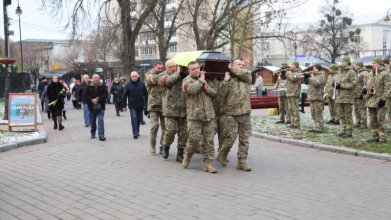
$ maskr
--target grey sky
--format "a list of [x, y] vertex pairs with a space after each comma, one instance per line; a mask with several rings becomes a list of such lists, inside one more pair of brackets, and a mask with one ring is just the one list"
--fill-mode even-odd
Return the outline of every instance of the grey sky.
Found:
[[[49, 14], [39, 10], [40, 0], [20, 0], [19, 4], [24, 13], [21, 17], [22, 39], [67, 39], [69, 32], [63, 30], [61, 25], [60, 25], [54, 21]], [[352, 13], [357, 16], [377, 13], [386, 15], [387, 9], [391, 7], [391, 1], [385, 0], [341, 0], [342, 4], [347, 5]], [[292, 22], [306, 22], [318, 20], [320, 18], [319, 13], [319, 7], [323, 4], [324, 0], [308, 0], [307, 3], [299, 8], [294, 9]], [[12, 5], [8, 6], [8, 13], [10, 18], [12, 18], [10, 29], [14, 31], [14, 36], [9, 37], [14, 41], [19, 41], [19, 30], [18, 17], [15, 13], [18, 4], [18, 0], [12, 0]], [[3, 19], [3, 15], [1, 12], [0, 25], [1, 29], [0, 37], [4, 38]]]

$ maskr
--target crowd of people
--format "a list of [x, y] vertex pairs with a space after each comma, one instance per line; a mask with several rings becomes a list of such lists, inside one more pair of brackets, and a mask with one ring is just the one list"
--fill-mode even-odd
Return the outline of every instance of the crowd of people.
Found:
[[[391, 120], [391, 85], [390, 58], [382, 59], [376, 56], [372, 61], [372, 70], [368, 72], [362, 61], [358, 60], [352, 65], [349, 57], [343, 57], [340, 67], [333, 63], [329, 67], [329, 75], [327, 79], [321, 65], [315, 63], [312, 74], [302, 72], [298, 62], [293, 62], [290, 67], [284, 66], [275, 85], [276, 89], [286, 89], [286, 95], [279, 97], [280, 120], [276, 123], [287, 123], [289, 128], [296, 129], [300, 126], [300, 116], [298, 107], [299, 103], [301, 86], [302, 83], [308, 85], [308, 99], [310, 103], [311, 116], [314, 121], [314, 129], [309, 130], [309, 132], [318, 133], [323, 133], [323, 117], [322, 113], [325, 99], [327, 99], [330, 112], [331, 120], [326, 123], [330, 124], [341, 125], [341, 130], [336, 136], [344, 138], [351, 138], [352, 134], [353, 128], [367, 129], [367, 108], [369, 113], [370, 124], [372, 132], [372, 139], [367, 140], [367, 142], [376, 142], [380, 144], [386, 143], [387, 136], [386, 125], [386, 116], [387, 110]], [[357, 123], [353, 125], [353, 109]]]

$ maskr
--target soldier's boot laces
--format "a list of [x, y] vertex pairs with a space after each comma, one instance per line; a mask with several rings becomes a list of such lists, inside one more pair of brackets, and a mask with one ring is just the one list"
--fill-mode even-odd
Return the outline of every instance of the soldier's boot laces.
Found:
[[226, 166], [227, 164], [227, 155], [224, 155], [221, 151], [220, 149], [218, 156], [218, 159], [221, 165]]
[[192, 155], [188, 155], [186, 154], [182, 162], [182, 166], [185, 168], [187, 168], [189, 166]]
[[150, 146], [150, 153], [156, 153], [156, 149], [155, 146]]
[[165, 159], [167, 159], [169, 155], [169, 152], [170, 146], [163, 146], [162, 158], [163, 157]]
[[205, 162], [204, 164], [203, 171], [211, 173], [216, 173], [217, 171], [213, 166], [211, 163]]
[[161, 147], [163, 146], [159, 147], [159, 154], [162, 154], [163, 147]]
[[178, 150], [176, 160], [177, 162], [181, 162], [181, 164], [184, 158], [183, 156], [184, 152], [184, 149], [180, 148], [178, 148]]
[[251, 167], [247, 165], [246, 161], [238, 161], [237, 169], [247, 171], [251, 171]]

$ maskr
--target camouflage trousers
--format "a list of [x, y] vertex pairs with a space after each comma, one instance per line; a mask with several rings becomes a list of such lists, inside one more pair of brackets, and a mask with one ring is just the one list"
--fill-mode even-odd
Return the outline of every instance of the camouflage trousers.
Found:
[[220, 150], [222, 154], [227, 155], [230, 151], [237, 137], [239, 136], [239, 143], [237, 156], [239, 161], [246, 159], [248, 155], [249, 145], [249, 138], [251, 134], [252, 130], [250, 114], [245, 114], [236, 116], [228, 115], [226, 116], [226, 120], [224, 132], [226, 134], [224, 143]]
[[322, 112], [323, 106], [323, 102], [321, 101], [310, 101], [310, 108], [312, 119], [314, 120], [315, 126], [315, 130], [322, 131], [323, 131], [323, 116]]
[[385, 120], [386, 118], [386, 114], [387, 108], [385, 107], [381, 107], [383, 108], [368, 108], [369, 112], [370, 122], [372, 132], [372, 136], [374, 140], [385, 141], [387, 137]]
[[287, 114], [290, 114], [291, 121], [291, 125], [298, 126], [300, 126], [300, 122], [299, 105], [299, 97], [287, 97], [288, 103], [288, 109]]
[[286, 122], [291, 121], [290, 114], [288, 110], [288, 101], [286, 96], [280, 96], [278, 97], [279, 109], [280, 117], [279, 121], [285, 122], [285, 115], [286, 117]]
[[184, 149], [186, 147], [186, 143], [188, 138], [187, 129], [187, 118], [185, 117], [165, 117], [165, 129], [163, 141], [163, 145], [165, 146], [169, 146], [174, 142], [175, 136], [178, 132], [178, 146], [176, 147]]
[[161, 131], [160, 146], [164, 145], [163, 144], [163, 140], [165, 129], [165, 122], [164, 117], [162, 114], [162, 112], [150, 112], [150, 121], [151, 125], [150, 134], [150, 146], [152, 146], [156, 147], [156, 143], [157, 135], [159, 128], [159, 120], [160, 118]]
[[335, 99], [330, 98], [332, 97], [327, 97], [329, 109], [331, 117], [331, 121], [332, 120], [336, 122], [339, 122], [340, 121], [340, 117], [336, 106]]
[[386, 105], [388, 109], [387, 112], [389, 121], [390, 119], [391, 121], [391, 98], [388, 98], [387, 102], [386, 100]]
[[367, 115], [366, 100], [361, 99], [359, 98], [355, 98], [354, 101], [354, 111], [356, 119], [356, 124], [360, 126], [364, 126], [367, 127]]
[[226, 124], [226, 115], [218, 115], [217, 127], [218, 141], [218, 149], [220, 149], [222, 147], [225, 140], [225, 135], [224, 131]]
[[337, 103], [336, 106], [337, 104], [338, 111], [340, 115], [342, 123], [341, 128], [341, 133], [350, 134], [352, 134], [353, 121], [352, 114], [352, 104], [348, 103]]
[[215, 126], [215, 122], [213, 118], [212, 120], [208, 121], [187, 121], [188, 127], [188, 138], [185, 150], [185, 154], [189, 155], [193, 155], [198, 147], [201, 139], [203, 141], [203, 146], [202, 155], [204, 158], [204, 162], [209, 163], [213, 162], [214, 156], [214, 144]]

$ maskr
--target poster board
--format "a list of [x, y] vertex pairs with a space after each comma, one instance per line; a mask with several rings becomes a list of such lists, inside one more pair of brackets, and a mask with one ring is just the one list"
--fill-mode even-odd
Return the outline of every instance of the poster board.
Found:
[[8, 117], [8, 132], [12, 131], [12, 127], [34, 127], [35, 131], [37, 131], [37, 120], [36, 97], [36, 93], [11, 93], [9, 94]]

